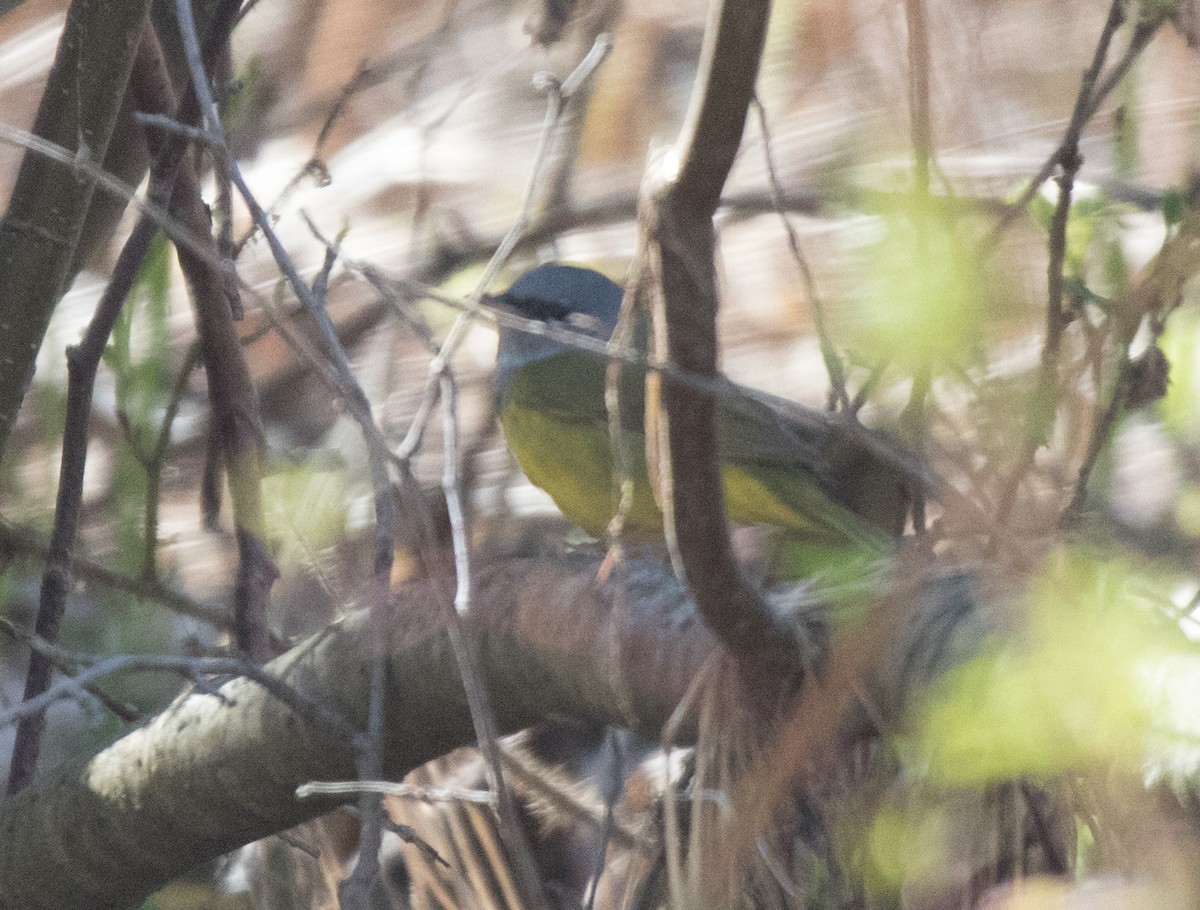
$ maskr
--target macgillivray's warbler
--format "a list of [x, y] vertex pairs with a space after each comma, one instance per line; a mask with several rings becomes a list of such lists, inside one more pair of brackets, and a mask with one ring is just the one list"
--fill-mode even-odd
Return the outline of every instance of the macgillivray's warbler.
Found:
[[[910, 496], [906, 473], [885, 453], [898, 442], [847, 420], [756, 394], [722, 378], [717, 385], [717, 441], [729, 519], [739, 523], [777, 527], [804, 544], [828, 552], [886, 550], [904, 528]], [[608, 359], [596, 353], [575, 348], [562, 341], [501, 324], [495, 382], [499, 415], [507, 443], [531, 482], [548, 492], [564, 515], [595, 536], [602, 537], [614, 513], [614, 471], [606, 397]], [[551, 263], [528, 272], [491, 303], [525, 318], [540, 320], [607, 342], [615, 329], [623, 293], [620, 286], [595, 270]], [[645, 453], [645, 367], [622, 366], [619, 393], [625, 467], [635, 487], [624, 530], [635, 540], [662, 539], [662, 518], [650, 482]], [[645, 355], [644, 325], [632, 351]]]

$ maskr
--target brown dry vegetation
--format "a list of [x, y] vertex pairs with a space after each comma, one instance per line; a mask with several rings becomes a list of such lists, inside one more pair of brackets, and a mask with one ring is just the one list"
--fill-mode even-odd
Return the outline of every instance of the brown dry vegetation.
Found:
[[[768, 4], [714, 3], [727, 28], [713, 54], [708, 3], [278, 0], [194, 3], [225, 132], [167, 156], [176, 132], [134, 121], [131, 106], [205, 127], [204, 111], [174, 108], [192, 83], [172, 2], [151, 2], [146, 32], [92, 3], [23, 0], [0, 20], [0, 183], [13, 198], [0, 234], [0, 550], [4, 550], [0, 755], [17, 754], [0, 820], [0, 906], [307, 907], [906, 907], [1193, 906], [1198, 898], [1196, 558], [1200, 535], [1200, 414], [1195, 273], [1200, 263], [1199, 13], [1195, 0], [785, 0], [772, 5], [760, 49], [751, 31]], [[581, 262], [655, 290], [671, 365], [702, 376], [715, 365], [739, 382], [888, 432], [919, 456], [926, 487], [892, 560], [871, 577], [768, 585], [771, 543], [759, 528], [726, 531], [723, 515], [678, 511], [679, 579], [658, 549], [585, 541], [519, 473], [492, 412], [493, 324], [459, 316], [536, 262]], [[673, 429], [701, 417], [661, 453], [682, 504], [698, 501], [712, 457], [701, 395], [667, 380], [663, 399]], [[308, 781], [406, 779], [404, 794], [294, 795]], [[31, 650], [42, 655], [50, 689], [45, 733], [21, 704]], [[600, 40], [612, 47], [550, 118], [544, 71], [562, 84]], [[227, 149], [280, 242], [265, 240], [251, 205], [225, 182]], [[63, 21], [74, 23], [82, 57], [50, 70]], [[104, 171], [135, 188], [149, 216], [111, 187], [90, 191]], [[32, 129], [66, 150], [57, 164], [23, 132]], [[132, 281], [122, 315], [101, 303]], [[90, 389], [78, 364], [104, 351]], [[715, 112], [689, 124], [689, 102]]]

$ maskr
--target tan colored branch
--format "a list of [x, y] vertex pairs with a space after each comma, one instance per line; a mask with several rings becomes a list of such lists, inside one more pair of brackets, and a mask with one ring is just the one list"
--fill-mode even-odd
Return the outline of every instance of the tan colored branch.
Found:
[[[186, 694], [145, 727], [123, 738], [91, 760], [46, 776], [0, 808], [0, 910], [116, 907], [135, 902], [194, 865], [328, 810], [330, 801], [295, 799], [295, 788], [306, 781], [355, 778], [355, 751], [337, 732], [310, 725], [250, 681], [238, 678], [222, 687], [223, 700], [211, 694]], [[484, 672], [503, 732], [513, 732], [556, 712], [593, 717], [655, 734], [712, 646], [712, 638], [690, 611], [685, 594], [657, 569], [629, 580], [638, 615], [620, 631], [624, 669], [612, 667], [609, 592], [595, 583], [596, 565], [590, 562], [573, 570], [515, 560], [480, 574], [472, 620]], [[388, 655], [385, 771], [393, 777], [475, 739], [433, 583], [405, 588], [396, 602]], [[309, 699], [337, 710], [360, 730], [365, 727], [372, 631], [364, 613], [357, 615], [272, 662], [267, 668]], [[610, 682], [622, 676], [632, 690], [636, 716], [621, 716]]]

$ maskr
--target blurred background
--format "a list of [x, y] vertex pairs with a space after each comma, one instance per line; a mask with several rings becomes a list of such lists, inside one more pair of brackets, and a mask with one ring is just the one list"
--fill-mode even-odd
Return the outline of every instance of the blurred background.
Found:
[[[906, 436], [982, 512], [995, 512], [1018, 454], [1045, 325], [1047, 238], [1053, 183], [1001, 234], [992, 231], [1004, 208], [1060, 143], [1108, 8], [1094, 0], [926, 0], [933, 216], [919, 253], [913, 231], [914, 164], [909, 31], [904, 4], [889, 0], [781, 0], [775, 4], [759, 86], [761, 117], [753, 115], [718, 219], [723, 369], [738, 381], [821, 408], [831, 389], [813, 318], [819, 302], [866, 422]], [[388, 440], [399, 445], [421, 400], [433, 340], [444, 336], [457, 310], [410, 292], [385, 298], [362, 274], [366, 265], [464, 298], [521, 210], [547, 108], [534, 74], [568, 75], [602, 31], [613, 33], [613, 52], [555, 129], [532, 209], [533, 239], [519, 247], [494, 292], [530, 265], [552, 259], [592, 264], [620, 281], [636, 251], [635, 201], [647, 163], [676, 137], [694, 81], [708, 5], [698, 0], [537, 2], [494, 0], [250, 0], [236, 33], [224, 122], [249, 183], [309, 281], [319, 272], [326, 249], [309, 225], [342, 245], [330, 282], [329, 307]], [[188, 371], [193, 319], [172, 252], [164, 246], [147, 266], [98, 379], [81, 535], [79, 587], [69, 606], [65, 644], [91, 651], [205, 650], [220, 643], [219, 631], [191, 614], [227, 605], [236, 559], [227, 507], [217, 528], [207, 527], [197, 501], [206, 465], [207, 407], [202, 371]], [[1105, 303], [1120, 297], [1159, 250], [1200, 163], [1200, 69], [1193, 13], [1163, 26], [1084, 131], [1066, 267], [1076, 319], [1066, 339], [1057, 422], [1018, 491], [1000, 550], [967, 517], [934, 511], [936, 547], [949, 556], [1029, 578], [1057, 545], [1057, 519], [1110, 388], [1115, 354], [1105, 333]], [[253, 236], [240, 254], [248, 359], [260, 392], [273, 462], [266, 484], [271, 537], [283, 575], [275, 589], [276, 625], [288, 637], [314, 630], [354, 604], [368, 576], [373, 515], [365, 449], [352, 420], [267, 323], [293, 305], [265, 243]], [[1143, 592], [1191, 633], [1200, 516], [1200, 366], [1194, 281], [1157, 341], [1171, 365], [1167, 394], [1121, 416], [1088, 498], [1098, 565], [1129, 566], [1115, 583]], [[121, 245], [121, 235], [89, 263], [54, 316], [20, 423], [0, 468], [0, 509], [9, 569], [0, 579], [7, 616], [23, 624], [36, 606], [41, 547], [52, 525], [65, 387], [64, 348], [79, 339]], [[496, 430], [490, 395], [496, 333], [480, 321], [452, 361], [462, 392], [463, 460], [479, 553], [560, 551], [566, 530], [547, 497], [524, 482]], [[0, 18], [0, 119], [26, 129], [31, 123], [65, 15], [64, 1], [27, 0]], [[98, 709], [62, 703], [52, 713], [46, 763], [120, 729]], [[150, 712], [177, 689], [174, 679], [120, 682], [115, 694]], [[412, 464], [418, 481], [436, 489], [444, 462], [436, 418]], [[1, 640], [3, 704], [20, 697], [25, 658]], [[927, 420], [919, 433], [904, 421], [916, 378], [931, 382]], [[174, 609], [136, 595], [153, 565], [155, 583], [180, 595]], [[146, 462], [177, 397], [161, 478]], [[10, 190], [22, 149], [0, 146], [0, 194]], [[788, 245], [785, 220], [796, 233], [819, 295], [816, 302]], [[234, 206], [234, 238], [248, 236], [249, 216]], [[1129, 26], [1117, 35], [1110, 61], [1128, 45]], [[8, 758], [11, 730], [0, 731], [0, 764]], [[398, 576], [415, 564], [403, 551]]]

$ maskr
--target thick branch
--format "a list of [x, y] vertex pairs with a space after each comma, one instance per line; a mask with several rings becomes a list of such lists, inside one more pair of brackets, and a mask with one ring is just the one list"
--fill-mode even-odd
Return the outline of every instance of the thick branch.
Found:
[[[27, 910], [118, 907], [137, 902], [185, 870], [242, 845], [312, 818], [333, 806], [330, 800], [297, 800], [294, 789], [304, 782], [354, 778], [355, 754], [344, 727], [322, 726], [317, 712], [298, 713], [244, 678], [223, 685], [220, 694], [184, 694], [160, 716], [89, 760], [72, 765], [35, 783], [0, 807], [0, 910]], [[669, 570], [657, 564], [629, 563], [622, 579], [601, 585], [591, 560], [562, 565], [512, 559], [478, 574], [470, 626], [501, 733], [514, 731], [557, 713], [594, 719], [656, 736], [717, 644]], [[418, 765], [475, 739], [437, 591], [442, 578], [404, 588], [395, 600], [385, 647], [388, 656], [385, 773], [395, 779]], [[975, 615], [955, 587], [915, 588], [909, 622], [898, 628], [873, 678], [864, 680], [865, 695], [888, 720], [904, 711], [903, 691], [923, 684], [972, 641]], [[299, 646], [265, 668], [301, 695], [292, 706], [316, 703], [338, 712], [359, 731], [365, 726], [374, 631], [364, 611]], [[810, 602], [798, 617], [824, 641], [820, 606]], [[797, 608], [795, 591], [781, 590], [778, 599]], [[805, 659], [821, 660], [817, 645], [806, 645]]]
[[[47, 777], [4, 804], [0, 819], [0, 910], [116, 906], [136, 902], [191, 866], [328, 810], [329, 801], [296, 800], [294, 789], [305, 781], [355, 778], [355, 752], [339, 733], [307, 724], [254, 684], [239, 678], [221, 688], [227, 703], [209, 694], [186, 694], [150, 724], [114, 744], [91, 761]], [[483, 672], [502, 733], [523, 728], [554, 712], [592, 717], [654, 734], [669, 715], [714, 643], [688, 607], [685, 593], [658, 569], [631, 572], [628, 602], [641, 606], [636, 621], [621, 629], [620, 653], [635, 671], [612, 667], [609, 592], [595, 583], [596, 565], [590, 562], [572, 571], [517, 560], [480, 575], [472, 616]], [[391, 778], [475, 738], [437, 593], [441, 579], [407, 588], [395, 604], [387, 651], [385, 771]], [[339, 710], [357, 729], [364, 729], [374, 632], [364, 612], [271, 663], [267, 669], [312, 700]], [[622, 716], [615, 707], [626, 702], [610, 686], [617, 679], [627, 680], [638, 715]]]

